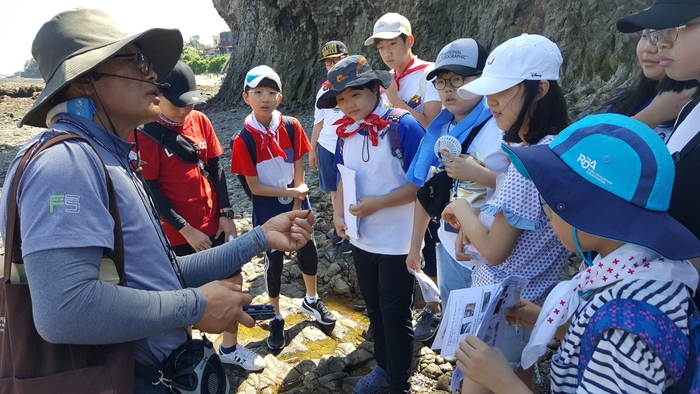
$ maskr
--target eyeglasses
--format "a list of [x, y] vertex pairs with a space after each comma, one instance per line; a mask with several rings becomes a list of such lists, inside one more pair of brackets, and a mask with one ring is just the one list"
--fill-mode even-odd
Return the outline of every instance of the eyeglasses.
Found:
[[279, 97], [280, 93], [275, 91], [252, 90], [250, 90], [246, 93], [250, 96], [251, 96], [257, 100], [261, 100], [264, 98], [266, 98], [271, 100], [275, 100]]
[[545, 215], [545, 216], [549, 217], [551, 212], [551, 210], [549, 207], [547, 203], [543, 198], [541, 194], [539, 194], [539, 200], [542, 211]]
[[345, 58], [347, 56], [343, 55], [337, 57], [325, 59], [324, 62], [327, 67], [331, 67], [336, 64], [341, 60]]
[[678, 36], [678, 30], [682, 29], [695, 24], [700, 24], [700, 21], [696, 22], [688, 23], [678, 26], [659, 30], [649, 29], [645, 29], [642, 34], [642, 37], [645, 37], [648, 41], [651, 46], [656, 46], [659, 41], [659, 38], [661, 38], [668, 44], [673, 44], [677, 40]]
[[431, 82], [437, 90], [444, 90], [447, 86], [448, 80], [451, 87], [456, 89], [462, 86], [467, 82], [467, 78], [463, 77], [459, 75], [455, 75], [448, 79], [441, 78], [437, 78]]
[[153, 63], [148, 60], [142, 53], [134, 53], [130, 54], [115, 55], [111, 58], [131, 58], [138, 63], [139, 70], [144, 76], [148, 76], [153, 69]]

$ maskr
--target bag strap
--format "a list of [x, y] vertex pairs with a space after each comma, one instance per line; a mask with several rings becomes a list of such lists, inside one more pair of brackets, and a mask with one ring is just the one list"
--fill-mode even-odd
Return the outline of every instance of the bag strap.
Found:
[[476, 137], [487, 122], [493, 118], [490, 116], [486, 119], [480, 124], [472, 128], [472, 129], [469, 134], [465, 140], [462, 144], [462, 152], [460, 153], [466, 153], [468, 149]]
[[582, 380], [583, 374], [591, 359], [597, 345], [603, 334], [610, 329], [619, 329], [638, 336], [648, 345], [661, 360], [675, 382], [681, 381], [686, 372], [694, 374], [686, 363], [685, 356], [689, 354], [681, 349], [691, 349], [690, 354], [694, 353], [692, 349], [692, 327], [689, 327], [691, 335], [687, 337], [676, 324], [663, 312], [658, 308], [643, 301], [620, 298], [616, 298], [607, 302], [598, 309], [589, 320], [583, 335], [579, 354], [578, 375], [578, 382]]
[[169, 128], [168, 127], [157, 122], [152, 122], [145, 125], [140, 129], [142, 133], [157, 143], [162, 147], [166, 148], [178, 158], [185, 163], [190, 164], [196, 164], [200, 161], [197, 155], [197, 150], [190, 141], [189, 141], [180, 134]]
[[402, 117], [409, 113], [408, 111], [400, 108], [391, 108], [385, 115], [385, 119], [389, 121], [389, 138], [392, 155], [397, 158], [403, 163], [404, 152], [403, 151], [403, 147], [401, 143], [399, 132], [399, 125]]
[[[70, 140], [76, 140], [83, 141], [94, 150], [97, 157], [101, 162], [105, 175], [109, 201], [109, 211], [115, 223], [114, 228], [114, 248], [107, 256], [112, 259], [119, 276], [119, 285], [125, 286], [124, 263], [124, 251], [123, 236], [119, 211], [112, 181], [102, 159], [92, 145], [84, 138], [78, 135], [70, 133], [63, 133], [42, 141], [38, 141], [27, 149], [16, 169], [9, 192], [6, 234], [6, 244], [11, 246], [12, 250], [17, 250], [21, 252], [20, 218], [17, 203], [17, 191], [20, 180], [30, 160], [43, 151], [57, 144]], [[4, 274], [0, 283], [4, 284], [10, 280], [12, 263], [12, 253], [6, 252], [4, 258]]]
[[293, 149], [294, 146], [295, 128], [295, 124], [292, 117], [286, 116], [282, 116], [283, 123], [286, 131], [290, 140], [290, 143]]

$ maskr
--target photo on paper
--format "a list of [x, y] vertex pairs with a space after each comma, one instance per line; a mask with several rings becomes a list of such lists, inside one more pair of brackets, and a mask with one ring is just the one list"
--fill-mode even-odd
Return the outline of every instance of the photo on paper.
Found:
[[497, 335], [500, 322], [496, 322], [488, 326], [485, 334], [484, 335], [482, 340], [488, 345], [490, 346], [494, 346], [496, 339], [496, 335]]
[[481, 311], [480, 313], [484, 313], [486, 310], [490, 302], [491, 294], [490, 290], [489, 292], [485, 292], [483, 296]]
[[464, 318], [469, 318], [474, 316], [476, 305], [476, 303], [470, 303], [466, 305], [464, 311]]
[[472, 324], [472, 322], [462, 323], [460, 330], [460, 336], [463, 335], [464, 335], [469, 332], [470, 332]]

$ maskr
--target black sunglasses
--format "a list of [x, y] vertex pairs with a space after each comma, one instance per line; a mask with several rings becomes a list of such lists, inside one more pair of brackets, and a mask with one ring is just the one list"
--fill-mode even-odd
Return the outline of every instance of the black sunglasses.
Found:
[[130, 54], [124, 54], [111, 56], [114, 58], [132, 58], [138, 62], [139, 70], [144, 76], [148, 76], [153, 68], [153, 63], [148, 60], [142, 53], [134, 53]]

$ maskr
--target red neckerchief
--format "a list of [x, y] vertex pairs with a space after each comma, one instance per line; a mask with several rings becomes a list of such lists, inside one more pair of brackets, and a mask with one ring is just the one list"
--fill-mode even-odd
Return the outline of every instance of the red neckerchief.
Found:
[[359, 126], [351, 131], [347, 131], [347, 127], [356, 123], [352, 118], [345, 116], [333, 123], [334, 126], [338, 126], [336, 130], [337, 136], [340, 138], [347, 138], [363, 128], [367, 129], [372, 146], [378, 146], [378, 138], [379, 132], [385, 129], [390, 123], [376, 114], [369, 114]]
[[428, 63], [424, 63], [419, 65], [412, 68], [411, 67], [415, 61], [417, 57], [413, 57], [408, 64], [404, 70], [400, 75], [396, 76], [396, 70], [392, 70], [392, 74], [393, 74], [396, 85], [398, 92], [400, 89], [400, 80], [405, 77], [417, 71], [423, 70], [428, 67]]
[[[280, 146], [275, 138], [277, 133], [275, 132], [271, 132], [269, 129], [263, 132], [249, 125], [244, 123], [244, 127], [252, 134], [258, 134], [261, 138], [261, 150], [266, 151], [269, 147], [274, 159], [276, 152], [277, 156], [286, 159], [287, 157], [284, 151]], [[280, 128], [279, 126], [276, 132], [279, 132]]]

